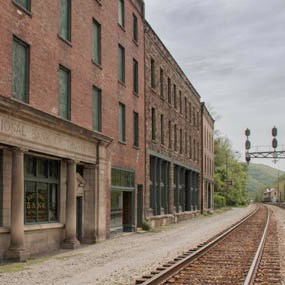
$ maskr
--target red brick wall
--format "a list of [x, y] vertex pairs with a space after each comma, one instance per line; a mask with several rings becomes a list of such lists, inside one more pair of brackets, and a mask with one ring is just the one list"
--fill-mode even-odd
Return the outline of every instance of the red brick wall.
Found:
[[[144, 51], [143, 18], [138, 8], [138, 0], [125, 0], [125, 30], [118, 26], [118, 9], [116, 0], [103, 1], [101, 6], [97, 0], [72, 1], [72, 9], [71, 46], [58, 37], [59, 30], [60, 0], [32, 0], [31, 9], [32, 17], [28, 16], [9, 0], [0, 0], [0, 94], [10, 97], [12, 92], [12, 44], [13, 34], [30, 45], [30, 77], [29, 104], [34, 107], [57, 116], [58, 112], [58, 68], [60, 63], [71, 70], [71, 121], [76, 124], [92, 130], [92, 85], [102, 89], [102, 132], [115, 139], [110, 148], [112, 165], [136, 170], [136, 183], [144, 185]], [[101, 24], [102, 42], [102, 66], [99, 67], [92, 63], [92, 27], [93, 17]], [[118, 101], [126, 104], [126, 145], [118, 144]], [[125, 87], [118, 82], [118, 43], [124, 46], [126, 59], [126, 82]], [[133, 148], [133, 111], [139, 112], [140, 133], [139, 150]], [[139, 62], [139, 97], [133, 95], [133, 57]], [[139, 33], [139, 44], [133, 43], [132, 30], [133, 13], [137, 14]], [[109, 209], [109, 199], [107, 201]]]

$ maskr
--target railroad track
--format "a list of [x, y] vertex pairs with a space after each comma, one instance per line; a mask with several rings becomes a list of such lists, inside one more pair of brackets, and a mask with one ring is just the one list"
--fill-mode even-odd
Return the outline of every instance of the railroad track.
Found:
[[[149, 275], [145, 275], [136, 281], [136, 284], [152, 285], [159, 284], [163, 284], [167, 285], [174, 284], [193, 284], [197, 285], [216, 284], [232, 284], [230, 285], [241, 284], [247, 285], [252, 284], [281, 284], [279, 256], [276, 235], [276, 222], [271, 220], [270, 210], [267, 207], [259, 205], [255, 211], [233, 226], [219, 235], [191, 250], [179, 256], [173, 260], [151, 272]], [[263, 251], [265, 253], [263, 258], [262, 256]]]

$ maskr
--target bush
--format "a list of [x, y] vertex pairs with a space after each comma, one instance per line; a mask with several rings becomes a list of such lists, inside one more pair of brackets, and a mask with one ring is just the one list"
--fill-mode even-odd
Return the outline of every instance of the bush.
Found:
[[217, 209], [222, 208], [226, 206], [226, 198], [220, 194], [216, 193], [214, 193], [214, 208]]
[[144, 220], [142, 225], [142, 229], [146, 231], [150, 231], [151, 229], [151, 224], [148, 222], [150, 221]]

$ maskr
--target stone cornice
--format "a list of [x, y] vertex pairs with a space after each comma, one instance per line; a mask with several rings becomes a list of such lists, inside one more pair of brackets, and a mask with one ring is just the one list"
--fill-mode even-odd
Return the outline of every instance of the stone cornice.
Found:
[[59, 131], [82, 138], [86, 140], [92, 141], [98, 143], [98, 142], [105, 145], [109, 145], [113, 140], [112, 138], [97, 132], [89, 130], [85, 128], [79, 126], [71, 122], [58, 117], [39, 110], [27, 104], [6, 96], [0, 95], [0, 112], [5, 113], [9, 115], [16, 116], [23, 119], [43, 125], [53, 129]]

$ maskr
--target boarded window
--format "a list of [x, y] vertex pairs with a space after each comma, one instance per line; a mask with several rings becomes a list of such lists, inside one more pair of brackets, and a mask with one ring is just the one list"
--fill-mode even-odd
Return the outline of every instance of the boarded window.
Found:
[[27, 44], [16, 38], [14, 38], [13, 41], [13, 85], [12, 87], [13, 97], [24, 102], [28, 102], [29, 72], [29, 47]]
[[171, 80], [172, 79], [168, 78], [168, 103], [171, 104]]
[[156, 87], [156, 83], [155, 72], [155, 63], [154, 59], [151, 59], [151, 87], [154, 88]]
[[31, 1], [29, 0], [14, 0], [14, 1], [25, 9], [29, 11], [30, 11], [31, 3]]
[[161, 144], [164, 144], [164, 117], [162, 113], [160, 118], [161, 132]]
[[60, 0], [60, 36], [64, 39], [68, 41], [71, 41], [71, 0]]
[[121, 142], [125, 142], [126, 140], [126, 128], [125, 123], [126, 125], [125, 118], [125, 105], [121, 103], [119, 103], [119, 116], [118, 120], [119, 124], [119, 141]]
[[99, 131], [101, 132], [101, 94], [102, 94], [101, 90], [94, 86], [93, 88], [92, 107], [92, 111], [93, 117], [92, 115], [93, 121], [93, 128], [95, 131]]
[[1, 150], [0, 153], [0, 226], [3, 226], [3, 154]]
[[135, 14], [133, 14], [133, 38], [137, 43], [138, 39], [138, 20]]
[[93, 20], [93, 60], [95, 63], [100, 65], [101, 63], [101, 25], [95, 20]]
[[123, 28], [125, 25], [125, 17], [124, 4], [124, 0], [118, 0], [118, 22]]
[[133, 61], [133, 90], [135, 94], [138, 94], [139, 90], [139, 85], [138, 87], [139, 81], [138, 67], [138, 63], [134, 58]]
[[120, 45], [119, 44], [118, 53], [118, 77], [119, 81], [123, 82], [124, 84], [125, 80], [125, 49]]
[[138, 147], [139, 145], [139, 114], [135, 112], [134, 112], [133, 116], [134, 114], [134, 146]]
[[71, 102], [70, 93], [70, 71], [64, 67], [60, 65], [59, 70], [59, 116], [65, 119], [70, 119], [70, 100]]
[[155, 108], [153, 108], [151, 109], [152, 127], [152, 140], [155, 141], [156, 141], [156, 112]]

